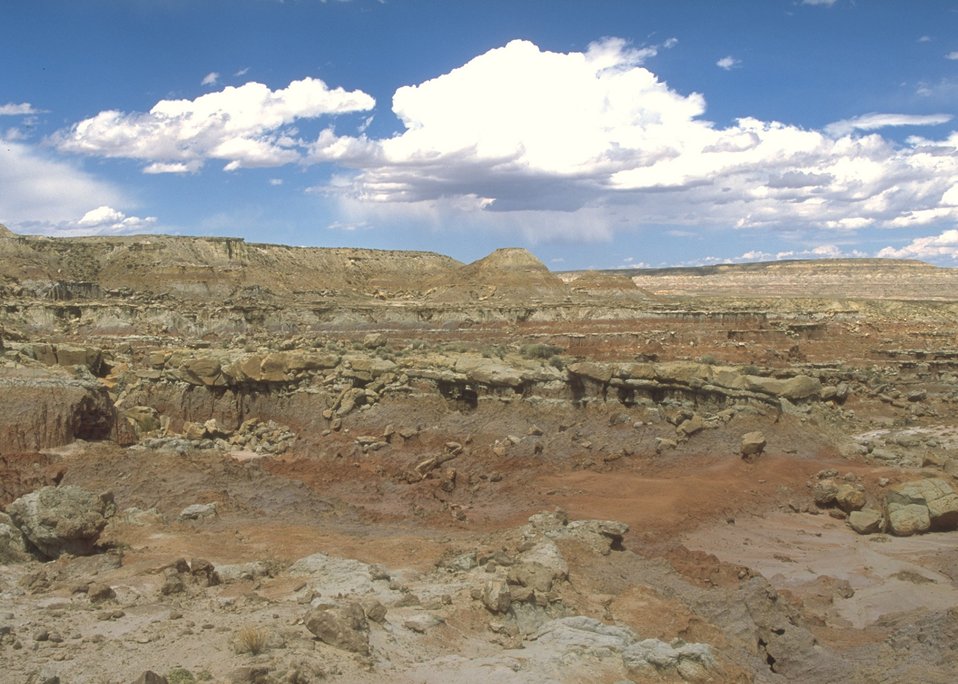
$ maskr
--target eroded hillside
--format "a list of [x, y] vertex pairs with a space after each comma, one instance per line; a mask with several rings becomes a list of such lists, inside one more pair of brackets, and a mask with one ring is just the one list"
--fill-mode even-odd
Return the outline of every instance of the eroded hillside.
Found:
[[0, 667], [14, 682], [296, 682], [329, 681], [466, 682], [785, 681], [950, 682], [957, 666], [958, 469], [958, 334], [952, 272], [910, 262], [831, 262], [622, 274], [553, 274], [525, 250], [501, 250], [468, 266], [435, 254], [252, 245], [239, 240], [171, 237], [47, 239], [0, 235], [3, 355], [0, 376], [0, 585]]

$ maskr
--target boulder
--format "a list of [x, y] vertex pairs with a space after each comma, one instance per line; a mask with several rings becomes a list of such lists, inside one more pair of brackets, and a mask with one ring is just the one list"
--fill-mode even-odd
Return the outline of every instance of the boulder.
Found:
[[215, 502], [201, 504], [192, 504], [183, 509], [178, 515], [178, 519], [182, 521], [189, 520], [199, 520], [217, 516], [217, 506]]
[[881, 530], [883, 518], [880, 512], [872, 509], [853, 510], [849, 515], [848, 520], [849, 525], [856, 533], [864, 535], [876, 533]]
[[613, 550], [623, 550], [623, 537], [629, 530], [629, 526], [623, 522], [606, 520], [580, 520], [570, 522], [562, 531], [561, 536], [580, 540], [597, 552], [603, 555], [607, 555]]
[[311, 609], [304, 618], [304, 623], [308, 630], [321, 641], [331, 646], [345, 650], [365, 655], [369, 655], [369, 642], [368, 625], [365, 612], [360, 604], [354, 602], [342, 607], [330, 606], [320, 606]]
[[845, 483], [838, 486], [835, 496], [835, 503], [839, 508], [847, 513], [860, 510], [865, 506], [866, 500], [865, 492], [861, 489], [853, 485]]
[[149, 670], [144, 672], [134, 680], [134, 684], [168, 684], [167, 678]]
[[350, 355], [343, 358], [343, 361], [348, 364], [348, 368], [343, 369], [343, 374], [348, 377], [352, 377], [364, 382], [368, 382], [384, 374], [395, 371], [397, 367], [395, 363], [389, 360], [372, 356]]
[[367, 599], [363, 604], [363, 608], [367, 619], [380, 624], [384, 623], [387, 613], [387, 608], [379, 601], [375, 599]]
[[888, 514], [888, 521], [889, 529], [895, 536], [909, 536], [926, 532], [931, 528], [931, 522], [928, 507], [919, 504], [889, 505]]
[[196, 422], [188, 421], [184, 423], [182, 430], [183, 435], [186, 439], [194, 441], [201, 441], [207, 437], [206, 428], [201, 424]]
[[548, 569], [551, 575], [552, 580], [560, 580], [568, 578], [568, 565], [555, 542], [550, 539], [544, 539], [536, 543], [520, 554], [519, 560], [520, 564], [531, 564]]
[[820, 507], [827, 507], [835, 505], [839, 489], [839, 485], [832, 479], [824, 479], [815, 483], [813, 490], [813, 496], [815, 504]]
[[635, 633], [627, 627], [606, 624], [593, 618], [578, 615], [553, 619], [540, 626], [534, 637], [534, 643], [546, 645], [551, 653], [564, 655], [572, 653], [583, 655], [616, 654], [621, 653], [635, 641]]
[[287, 570], [289, 575], [308, 578], [309, 583], [326, 596], [374, 595], [381, 600], [395, 600], [399, 592], [388, 589], [389, 574], [381, 568], [354, 559], [342, 558], [321, 553], [316, 553], [293, 562]]
[[822, 385], [819, 379], [803, 375], [799, 375], [785, 379], [746, 375], [747, 389], [772, 395], [794, 401], [820, 397]]
[[700, 643], [685, 643], [679, 640], [670, 644], [657, 639], [646, 639], [632, 644], [622, 652], [623, 663], [630, 674], [644, 678], [653, 675], [677, 676], [684, 681], [696, 682], [713, 680], [709, 672], [715, 668], [716, 662], [709, 645]]
[[[563, 663], [567, 669], [569, 663], [582, 661], [599, 664], [606, 656], [619, 658], [631, 677], [643, 682], [672, 681], [723, 681], [711, 648], [706, 644], [677, 641], [670, 644], [656, 639], [639, 640], [630, 628], [607, 624], [585, 616], [571, 616], [551, 620], [541, 625], [526, 647], [526, 652], [548, 654], [549, 661]], [[548, 681], [567, 681], [565, 676]], [[596, 677], [582, 679], [582, 681], [598, 681]]]
[[655, 449], [656, 453], [660, 453], [664, 451], [676, 449], [679, 445], [675, 440], [667, 438], [657, 437], [655, 441]]
[[410, 630], [421, 634], [438, 625], [442, 622], [439, 618], [432, 614], [423, 612], [417, 613], [406, 619], [402, 623], [404, 627]]
[[350, 413], [353, 409], [366, 403], [366, 395], [363, 389], [354, 387], [346, 390], [343, 394], [339, 402], [336, 412], [336, 416], [344, 416]]
[[78, 555], [88, 555], [94, 552], [97, 539], [116, 509], [112, 493], [97, 495], [75, 486], [45, 487], [19, 498], [8, 506], [7, 512], [28, 541], [44, 557], [49, 559], [58, 558], [63, 552]]
[[510, 568], [508, 578], [509, 584], [530, 588], [539, 593], [546, 593], [551, 591], [556, 576], [553, 570], [537, 563], [520, 563]]
[[25, 540], [21, 532], [15, 525], [10, 517], [4, 513], [0, 513], [0, 565], [26, 561], [30, 559]]
[[492, 613], [507, 613], [512, 603], [512, 598], [509, 587], [507, 583], [499, 580], [491, 580], [486, 582], [482, 590], [481, 599], [485, 607]]
[[388, 339], [386, 335], [380, 332], [373, 333], [370, 333], [364, 336], [363, 341], [363, 346], [368, 349], [376, 349], [384, 347], [387, 345]]
[[210, 356], [187, 359], [173, 374], [179, 379], [193, 385], [212, 387], [226, 387], [229, 383], [229, 378], [223, 373], [220, 360]]
[[740, 455], [745, 459], [751, 459], [763, 453], [767, 443], [766, 439], [763, 433], [759, 431], [755, 431], [744, 434], [741, 438]]
[[949, 530], [958, 529], [958, 496], [949, 483], [940, 478], [929, 478], [921, 480], [909, 481], [890, 488], [886, 493], [885, 498], [889, 513], [894, 509], [911, 505], [921, 506], [927, 508], [930, 528], [937, 530]]
[[132, 426], [137, 437], [160, 430], [161, 424], [158, 413], [154, 408], [147, 406], [135, 406], [125, 409], [123, 414], [129, 424]]
[[686, 438], [698, 433], [705, 429], [707, 425], [705, 421], [700, 415], [696, 413], [689, 418], [678, 425], [676, 429], [676, 432]]

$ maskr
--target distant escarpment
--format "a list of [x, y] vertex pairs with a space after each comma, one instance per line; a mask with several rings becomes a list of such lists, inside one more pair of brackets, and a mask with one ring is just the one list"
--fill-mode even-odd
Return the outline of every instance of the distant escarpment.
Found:
[[760, 298], [769, 296], [795, 298], [842, 297], [848, 299], [958, 301], [958, 269], [938, 267], [917, 260], [857, 258], [840, 259], [792, 260], [682, 268], [640, 269], [625, 269], [601, 272], [629, 277], [637, 286], [662, 296]]
[[[13, 329], [68, 333], [113, 334], [132, 331], [161, 334], [241, 333], [251, 329], [302, 331], [368, 324], [416, 325], [440, 320], [453, 322], [581, 319], [616, 315], [590, 294], [573, 291], [525, 249], [502, 249], [467, 266], [447, 256], [429, 252], [336, 248], [308, 248], [249, 243], [237, 238], [155, 236], [54, 238], [18, 236], [8, 231], [0, 234], [0, 293], [8, 303], [3, 316]], [[618, 303], [626, 309], [643, 304], [645, 298], [636, 290], [632, 298]]]

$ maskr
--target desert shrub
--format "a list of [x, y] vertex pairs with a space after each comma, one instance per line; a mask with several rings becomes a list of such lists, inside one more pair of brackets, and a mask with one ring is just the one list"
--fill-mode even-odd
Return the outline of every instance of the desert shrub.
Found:
[[549, 358], [549, 364], [559, 370], [563, 370], [565, 367], [565, 362], [561, 356], [556, 355]]
[[267, 650], [269, 643], [269, 632], [264, 628], [250, 626], [246, 626], [238, 630], [235, 635], [235, 649], [239, 654], [248, 653], [252, 655], [257, 655]]
[[719, 361], [713, 356], [708, 354], [700, 357], [699, 360], [700, 363], [710, 365], [718, 365]]
[[558, 347], [551, 345], [539, 343], [525, 344], [520, 349], [520, 353], [523, 357], [531, 359], [548, 359], [560, 353], [562, 349]]
[[168, 684], [195, 684], [196, 680], [195, 676], [188, 670], [182, 667], [174, 667], [167, 673], [166, 678]]

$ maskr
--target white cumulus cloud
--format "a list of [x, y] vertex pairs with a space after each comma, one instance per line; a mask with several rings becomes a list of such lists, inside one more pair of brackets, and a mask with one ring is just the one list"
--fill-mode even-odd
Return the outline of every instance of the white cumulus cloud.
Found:
[[189, 100], [161, 100], [149, 112], [139, 113], [105, 111], [82, 121], [54, 137], [61, 151], [144, 160], [146, 173], [179, 173], [198, 170], [208, 158], [226, 161], [225, 169], [278, 166], [300, 160], [304, 145], [288, 127], [298, 119], [369, 110], [374, 106], [374, 99], [361, 91], [347, 91], [341, 88], [331, 89], [320, 79], [306, 78], [292, 82], [285, 88], [273, 91], [263, 84], [250, 82], [238, 87], [230, 87]]
[[17, 226], [18, 232], [57, 237], [65, 237], [134, 234], [156, 230], [157, 217], [144, 217], [130, 216], [109, 206], [103, 205], [86, 212], [78, 219], [53, 222], [29, 221]]
[[895, 258], [934, 259], [943, 257], [958, 260], [958, 229], [949, 229], [937, 235], [917, 238], [901, 248], [886, 247], [878, 253], [878, 257]]
[[393, 97], [393, 110], [406, 127], [405, 132], [367, 148], [355, 186], [357, 196], [376, 201], [416, 201], [451, 196], [474, 196], [496, 209], [575, 209], [586, 197], [602, 191], [612, 172], [671, 155], [669, 128], [681, 127], [704, 111], [704, 99], [697, 94], [679, 96], [639, 64], [648, 56], [617, 39], [593, 44], [586, 53], [546, 53], [528, 41], [515, 41], [486, 53], [447, 74], [418, 85], [399, 88]]
[[[341, 174], [326, 190], [350, 199], [350, 212], [380, 213], [374, 205], [398, 212], [401, 205], [415, 205], [421, 214], [432, 201], [438, 216], [447, 216], [454, 206], [470, 221], [483, 214], [491, 230], [518, 224], [527, 237], [533, 229], [544, 239], [577, 231], [580, 238], [607, 236], [620, 226], [721, 224], [744, 228], [858, 230], [864, 228], [930, 225], [958, 217], [958, 208], [940, 204], [943, 196], [958, 180], [958, 132], [938, 142], [914, 137], [902, 146], [870, 132], [886, 126], [944, 124], [951, 115], [870, 114], [833, 125], [827, 132], [746, 117], [723, 129], [705, 118], [706, 101], [699, 93], [677, 93], [641, 64], [643, 57], [620, 40], [605, 40], [580, 53], [545, 52], [528, 41], [515, 41], [477, 57], [458, 68], [423, 83], [397, 89], [392, 107], [406, 130], [384, 141], [328, 134], [314, 145], [313, 160], [335, 160], [356, 170], [350, 178]], [[577, 228], [556, 217], [566, 213]], [[514, 218], [491, 217], [512, 212]], [[546, 220], [529, 219], [535, 213]]]
[[109, 206], [103, 205], [87, 212], [76, 222], [78, 230], [91, 230], [99, 232], [128, 232], [149, 227], [157, 221], [155, 217], [142, 218], [128, 215]]
[[256, 82], [207, 94], [192, 100], [163, 100], [146, 113], [103, 112], [60, 133], [55, 140], [61, 150], [143, 160], [145, 173], [197, 172], [209, 159], [222, 160], [225, 169], [292, 164], [334, 164], [331, 182], [310, 189], [339, 202], [341, 225], [405, 222], [440, 231], [445, 226], [523, 234], [529, 241], [606, 239], [617, 231], [649, 227], [733, 226], [745, 229], [853, 232], [872, 228], [944, 229], [958, 222], [958, 131], [945, 131], [939, 140], [913, 136], [902, 143], [882, 137], [878, 131], [890, 126], [943, 126], [953, 122], [952, 114], [870, 114], [835, 122], [821, 131], [747, 116], [725, 127], [707, 119], [705, 96], [675, 90], [644, 65], [657, 50], [676, 44], [671, 39], [658, 46], [637, 48], [615, 38], [598, 41], [582, 52], [553, 53], [521, 39], [487, 52], [433, 79], [396, 89], [391, 106], [403, 129], [389, 138], [371, 138], [363, 125], [357, 135], [340, 134], [330, 126], [311, 140], [302, 140], [292, 124], [298, 119], [372, 110], [375, 103], [365, 92], [328, 88], [321, 80], [303, 79], [275, 92]]

